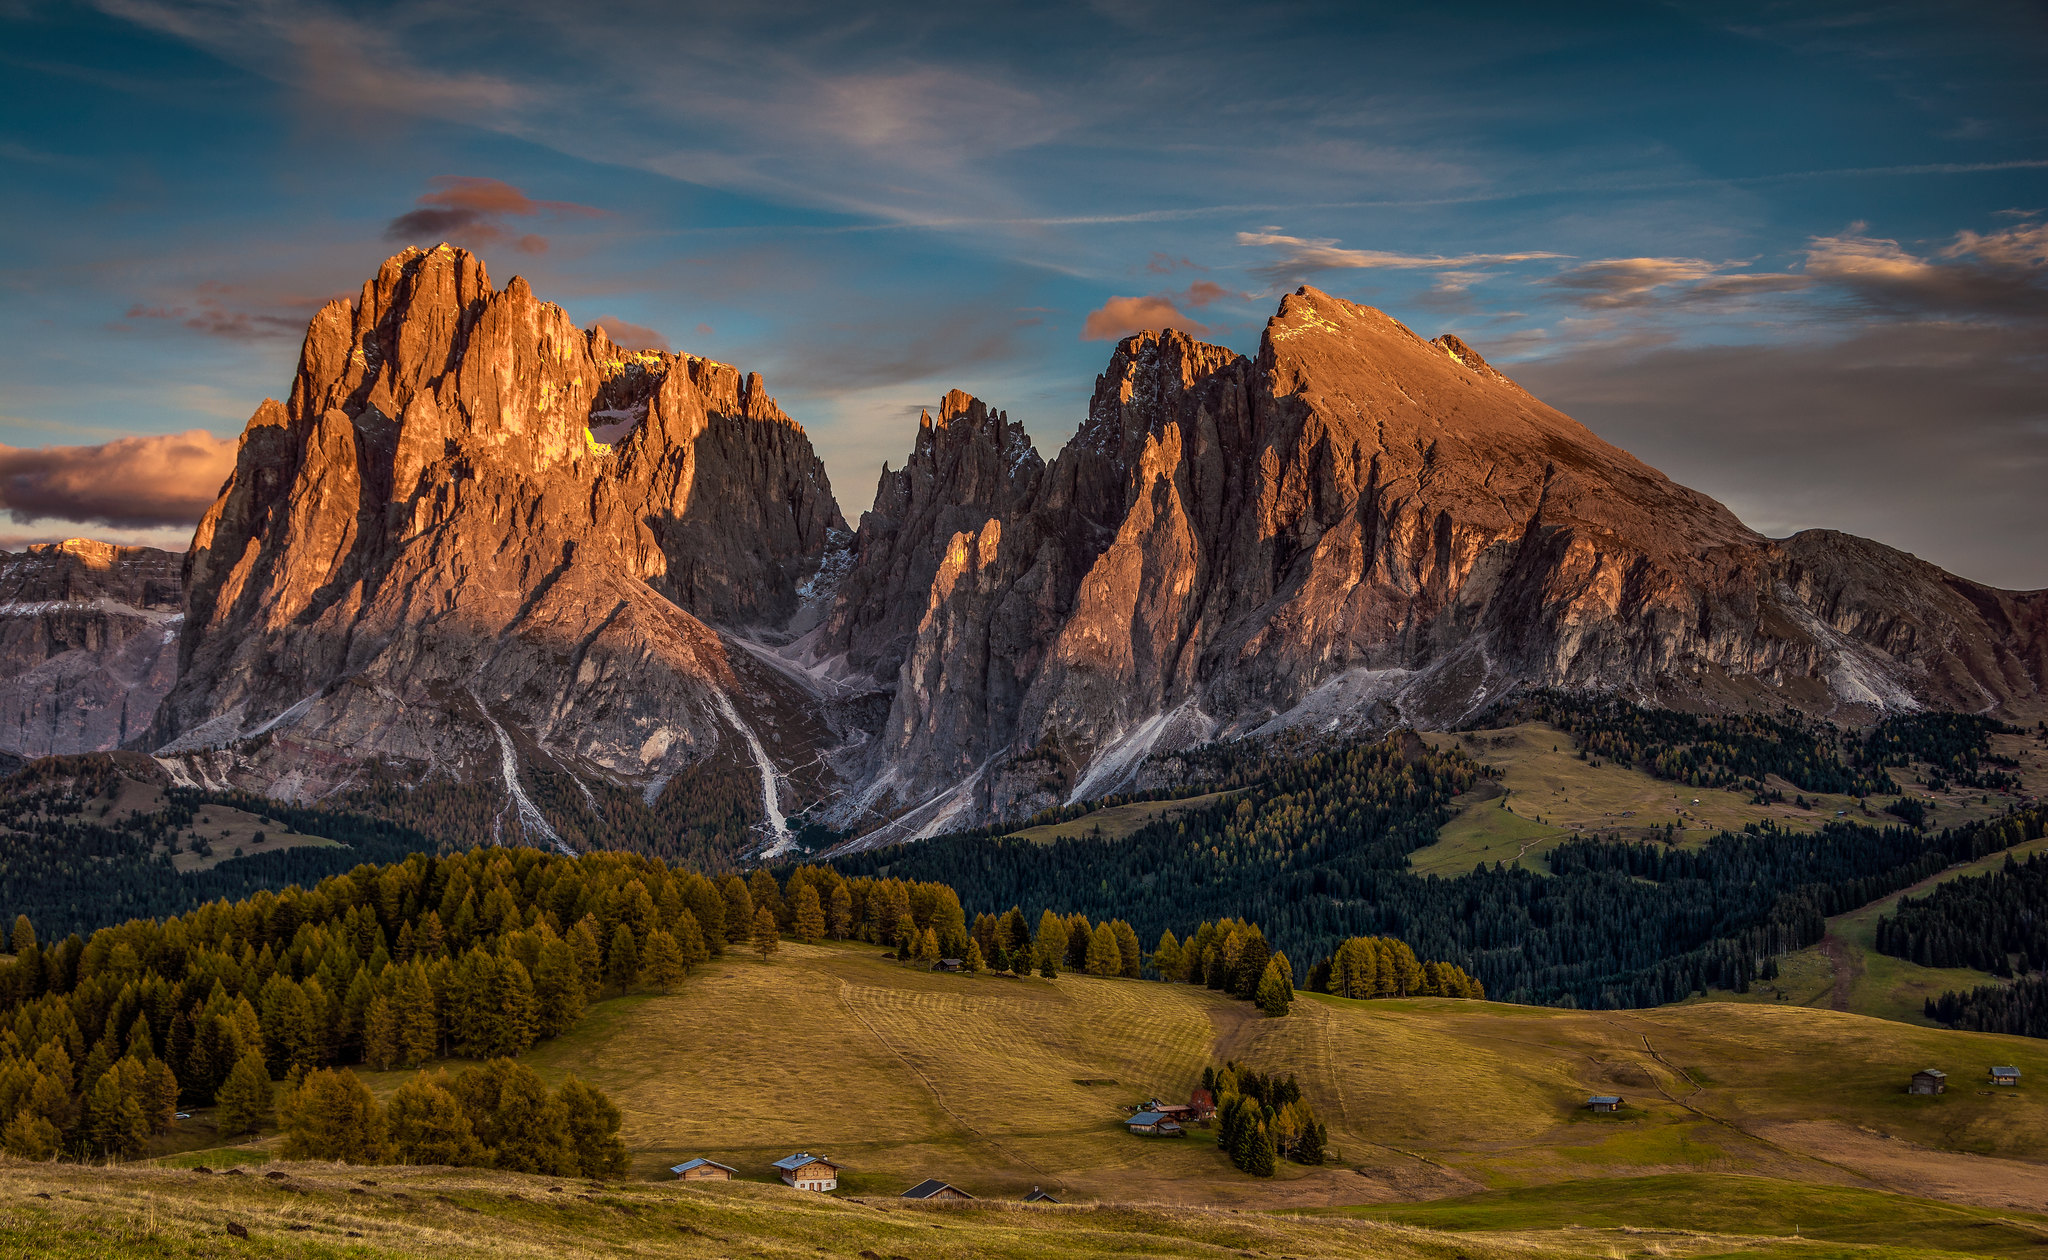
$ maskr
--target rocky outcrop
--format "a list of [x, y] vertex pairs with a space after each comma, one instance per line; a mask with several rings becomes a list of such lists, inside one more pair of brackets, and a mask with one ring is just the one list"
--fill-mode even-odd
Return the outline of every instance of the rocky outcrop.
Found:
[[373, 756], [502, 780], [509, 819], [547, 835], [520, 783], [529, 765], [656, 790], [674, 773], [714, 755], [764, 767], [764, 795], [788, 802], [784, 772], [829, 738], [805, 696], [746, 647], [746, 636], [775, 634], [798, 610], [827, 550], [846, 535], [823, 469], [803, 432], [769, 400], [758, 377], [703, 358], [618, 350], [599, 330], [583, 331], [519, 279], [497, 291], [474, 255], [445, 246], [392, 257], [354, 302], [334, 301], [313, 318], [287, 402], [265, 401], [244, 431], [233, 475], [199, 527], [186, 562], [186, 622], [178, 683], [157, 713], [152, 742], [165, 754], [232, 748], [237, 779], [281, 796], [317, 797]]
[[[2048, 594], [1990, 591], [1875, 543], [1820, 531], [1773, 541], [1530, 396], [1455, 337], [1425, 341], [1382, 313], [1306, 288], [1284, 298], [1253, 358], [1169, 330], [1119, 344], [1075, 436], [1048, 466], [1018, 423], [957, 391], [921, 419], [909, 461], [881, 475], [873, 508], [848, 531], [808, 439], [749, 374], [699, 357], [621, 350], [514, 281], [495, 290], [474, 256], [448, 247], [396, 255], [359, 294], [315, 316], [287, 399], [262, 404], [242, 437], [236, 468], [186, 556], [178, 683], [148, 717], [164, 668], [170, 575], [154, 594], [156, 658], [95, 655], [103, 680], [1, 711], [37, 750], [106, 746], [142, 725], [170, 773], [310, 799], [348, 782], [371, 759], [488, 783], [505, 834], [550, 837], [549, 810], [611, 808], [622, 787], [653, 796], [709, 766], [753, 774], [770, 840], [797, 797], [869, 845], [1125, 787], [1152, 758], [1205, 740], [1305, 726], [1329, 732], [1455, 721], [1526, 685], [1618, 691], [1651, 702], [1723, 709], [1786, 704], [1847, 719], [1918, 704], [1993, 710], [2039, 701], [2048, 672]], [[117, 717], [59, 719], [59, 708], [104, 715], [127, 676], [145, 677]], [[51, 621], [19, 651], [63, 660]]]
[[111, 749], [143, 735], [175, 677], [180, 609], [180, 557], [163, 550], [76, 540], [31, 545], [19, 553], [0, 552], [0, 752], [23, 758]]
[[971, 528], [927, 504], [921, 535], [878, 505], [888, 545], [876, 548], [864, 521], [848, 592], [902, 555], [942, 552], [901, 664], [888, 720], [864, 767], [871, 791], [841, 806], [846, 822], [892, 818], [878, 840], [1119, 789], [1150, 756], [1200, 741], [1307, 724], [1323, 730], [1453, 721], [1528, 684], [1619, 691], [1653, 702], [1720, 708], [1786, 704], [1852, 719], [1916, 704], [1984, 710], [2039, 696], [2048, 673], [2048, 595], [1992, 592], [1872, 542], [1819, 532], [1780, 541], [1757, 536], [1714, 500], [1677, 484], [1527, 394], [1456, 337], [1425, 341], [1382, 313], [1306, 288], [1284, 298], [1253, 360], [1170, 331], [1121, 342], [1080, 430], [1015, 511]]

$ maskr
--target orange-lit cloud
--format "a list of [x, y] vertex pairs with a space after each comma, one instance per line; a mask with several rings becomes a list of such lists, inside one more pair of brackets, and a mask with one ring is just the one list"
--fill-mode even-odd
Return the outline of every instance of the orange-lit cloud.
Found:
[[1390, 269], [1401, 270], [1458, 268], [1560, 258], [1565, 255], [1540, 251], [1449, 256], [1399, 254], [1388, 251], [1340, 247], [1334, 238], [1303, 238], [1279, 233], [1276, 228], [1258, 232], [1238, 232], [1236, 237], [1238, 245], [1271, 247], [1280, 251], [1274, 262], [1252, 269], [1253, 274], [1280, 281], [1319, 271], [1337, 269]]
[[656, 330], [605, 314], [594, 321], [595, 326], [603, 330], [614, 345], [626, 350], [658, 350], [672, 353], [673, 347], [667, 337]]
[[1232, 295], [1223, 285], [1209, 281], [1194, 281], [1183, 296], [1189, 305], [1199, 308]]
[[234, 465], [237, 444], [197, 429], [178, 434], [123, 438], [96, 445], [23, 448], [0, 445], [0, 505], [17, 523], [52, 518], [126, 528], [189, 526], [200, 520]]
[[1206, 335], [1208, 327], [1181, 313], [1170, 295], [1157, 294], [1140, 297], [1112, 296], [1103, 306], [1087, 315], [1081, 335], [1082, 340], [1114, 341], [1143, 330], [1172, 328], [1196, 335]]
[[449, 176], [434, 180], [435, 188], [418, 198], [415, 209], [393, 219], [384, 232], [386, 239], [416, 242], [448, 240], [479, 248], [506, 243], [522, 253], [537, 254], [547, 252], [548, 239], [534, 232], [520, 233], [505, 223], [504, 219], [549, 216], [591, 217], [604, 213], [596, 208], [568, 202], [536, 200], [504, 181], [485, 177]]
[[1807, 249], [1805, 274], [1845, 289], [1875, 307], [1993, 316], [2048, 316], [2048, 224], [2022, 224], [1987, 234], [1962, 230], [1951, 244], [1928, 256], [1916, 255], [1894, 240], [1866, 235], [1864, 223], [1855, 223], [1839, 236], [1814, 238]]

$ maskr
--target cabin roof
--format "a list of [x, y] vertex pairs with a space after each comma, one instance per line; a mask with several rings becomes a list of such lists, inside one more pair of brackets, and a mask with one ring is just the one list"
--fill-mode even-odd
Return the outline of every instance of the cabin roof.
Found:
[[1946, 1073], [1939, 1069], [1929, 1068], [1915, 1073], [1916, 1076], [1927, 1076], [1945, 1079]]
[[1167, 1118], [1157, 1111], [1144, 1111], [1131, 1116], [1126, 1123], [1130, 1125], [1154, 1125]]
[[773, 1166], [780, 1169], [793, 1171], [811, 1163], [822, 1163], [836, 1169], [838, 1166], [826, 1158], [805, 1153], [799, 1153], [774, 1162]]
[[2018, 1068], [2011, 1066], [1995, 1066], [1991, 1068], [1991, 1073], [1995, 1075], [2008, 1075], [2017, 1076], [2021, 1074]]
[[1058, 1204], [1059, 1200], [1035, 1186], [1033, 1191], [1024, 1198], [1024, 1202], [1048, 1202]]
[[948, 1190], [970, 1199], [974, 1196], [939, 1179], [927, 1179], [902, 1193], [899, 1197], [915, 1199], [926, 1199]]
[[1620, 1104], [1622, 1100], [1621, 1096], [1603, 1095], [1597, 1095], [1589, 1097], [1589, 1105], [1608, 1104]]
[[701, 1167], [715, 1167], [737, 1175], [738, 1170], [730, 1166], [700, 1157], [671, 1167], [670, 1171], [679, 1174]]

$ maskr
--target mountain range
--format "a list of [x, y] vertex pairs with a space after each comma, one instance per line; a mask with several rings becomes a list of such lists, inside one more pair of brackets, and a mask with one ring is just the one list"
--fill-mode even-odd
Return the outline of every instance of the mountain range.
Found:
[[1207, 741], [1299, 731], [1330, 736], [1456, 723], [1529, 686], [1614, 692], [1648, 703], [1712, 710], [1783, 708], [1850, 722], [1917, 707], [2005, 713], [2040, 705], [2048, 675], [2048, 596], [1981, 586], [1878, 543], [1826, 530], [1770, 539], [1531, 396], [1453, 335], [1426, 341], [1381, 312], [1305, 287], [1283, 297], [1252, 358], [1174, 331], [1138, 333], [1117, 344], [1075, 436], [1048, 463], [1019, 423], [960, 391], [920, 418], [908, 460], [882, 472], [871, 508], [850, 528], [809, 439], [751, 373], [695, 355], [623, 350], [514, 280], [497, 290], [478, 257], [447, 245], [393, 256], [359, 292], [314, 316], [286, 400], [262, 402], [242, 435], [235, 468], [183, 556], [73, 542], [4, 558], [0, 647], [18, 667], [0, 693], [0, 748], [25, 756], [127, 745], [153, 751], [173, 779], [311, 802], [347, 786], [373, 763], [414, 782], [445, 774], [496, 785], [500, 836], [560, 841], [531, 776], [567, 775], [596, 812], [594, 788], [629, 789], [647, 804], [707, 764], [743, 771], [759, 786], [759, 853], [786, 851], [799, 815], [860, 849], [1170, 779], [1176, 753]]

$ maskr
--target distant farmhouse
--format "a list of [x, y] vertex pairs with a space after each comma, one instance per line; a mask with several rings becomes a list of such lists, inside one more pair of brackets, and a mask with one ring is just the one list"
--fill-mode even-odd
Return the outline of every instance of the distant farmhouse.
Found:
[[1034, 1186], [1032, 1192], [1025, 1196], [1023, 1201], [1029, 1203], [1036, 1203], [1040, 1202], [1058, 1204], [1060, 1201], [1037, 1186]]
[[671, 1172], [679, 1179], [687, 1181], [728, 1181], [737, 1175], [737, 1169], [703, 1158], [697, 1158], [671, 1167]]
[[1623, 1104], [1623, 1099], [1619, 1096], [1590, 1096], [1587, 1106], [1594, 1112], [1609, 1113], [1617, 1112]]
[[899, 1197], [922, 1200], [972, 1200], [975, 1196], [943, 1181], [936, 1179], [928, 1179], [905, 1191]]
[[1991, 1084], [1998, 1086], [2017, 1086], [2019, 1082], [2020, 1072], [2016, 1067], [2008, 1066], [1993, 1066], [1990, 1070]]
[[1946, 1088], [1946, 1073], [1937, 1069], [1926, 1069], [1915, 1073], [1911, 1079], [1908, 1092], [1917, 1095], [1931, 1095], [1944, 1093]]
[[1176, 1120], [1157, 1111], [1139, 1111], [1125, 1121], [1131, 1133], [1163, 1137], [1184, 1137], [1185, 1130]]
[[837, 1190], [839, 1167], [828, 1160], [806, 1153], [799, 1153], [773, 1163], [786, 1183], [800, 1190], [827, 1192]]

